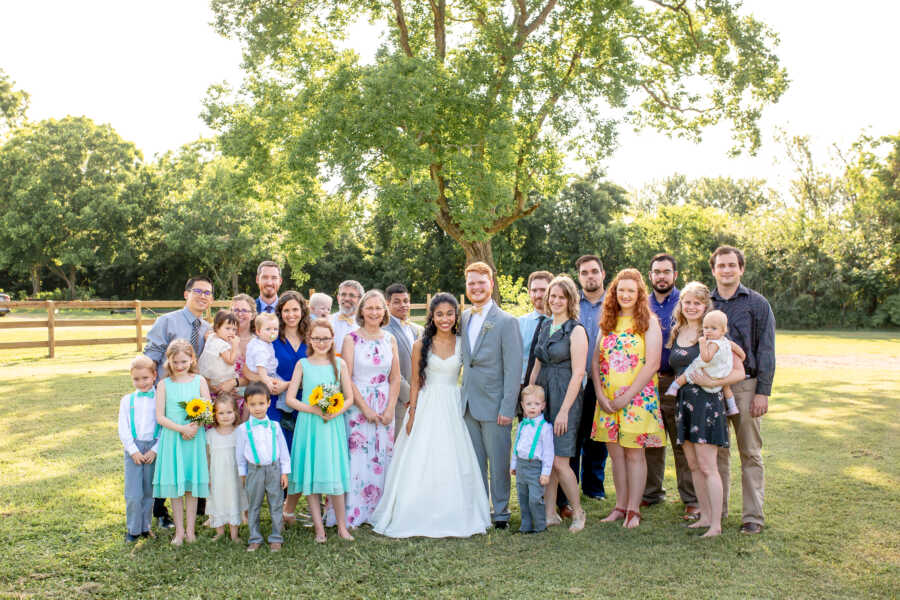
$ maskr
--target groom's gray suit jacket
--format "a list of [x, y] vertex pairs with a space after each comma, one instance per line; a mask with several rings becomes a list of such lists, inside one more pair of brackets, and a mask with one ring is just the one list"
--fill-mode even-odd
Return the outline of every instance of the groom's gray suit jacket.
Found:
[[522, 364], [522, 344], [517, 319], [499, 308], [496, 304], [492, 303], [472, 350], [468, 334], [468, 327], [471, 316], [471, 310], [464, 311], [461, 321], [463, 376], [461, 392], [463, 415], [467, 407], [474, 418], [479, 421], [495, 421], [499, 415], [513, 419], [520, 387]]

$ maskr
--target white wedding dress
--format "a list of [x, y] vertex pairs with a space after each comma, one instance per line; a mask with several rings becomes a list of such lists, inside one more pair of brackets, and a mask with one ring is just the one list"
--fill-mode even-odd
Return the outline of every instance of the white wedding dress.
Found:
[[404, 425], [396, 441], [383, 495], [371, 519], [375, 531], [389, 537], [400, 538], [419, 536], [436, 538], [447, 537], [468, 537], [477, 533], [484, 533], [491, 523], [488, 499], [472, 443], [461, 413], [461, 404], [458, 380], [461, 365], [460, 338], [456, 338], [456, 352], [445, 360], [429, 352], [425, 386], [419, 392], [411, 435], [407, 436]]

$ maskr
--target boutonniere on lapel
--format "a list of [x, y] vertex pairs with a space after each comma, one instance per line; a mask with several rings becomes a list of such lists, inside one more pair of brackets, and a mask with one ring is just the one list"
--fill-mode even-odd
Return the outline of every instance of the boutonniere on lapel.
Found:
[[487, 321], [483, 323], [482, 328], [482, 332], [485, 332], [493, 328], [494, 324], [493, 322], [489, 322]]

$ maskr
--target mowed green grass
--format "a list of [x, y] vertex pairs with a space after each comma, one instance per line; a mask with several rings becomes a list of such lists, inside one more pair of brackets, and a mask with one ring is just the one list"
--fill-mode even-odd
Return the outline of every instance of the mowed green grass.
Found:
[[[731, 511], [722, 537], [705, 541], [682, 525], [670, 458], [666, 481], [670, 501], [645, 510], [642, 526], [634, 532], [597, 521], [613, 507], [614, 492], [608, 470], [609, 500], [585, 500], [589, 518], [586, 530], [575, 536], [560, 528], [529, 537], [498, 530], [466, 540], [387, 540], [362, 527], [353, 543], [340, 542], [333, 532], [326, 546], [314, 545], [310, 529], [287, 529], [285, 548], [279, 555], [264, 549], [252, 554], [225, 542], [211, 543], [211, 530], [201, 530], [199, 543], [175, 550], [168, 543], [169, 534], [130, 546], [123, 541], [122, 452], [116, 433], [117, 399], [131, 387], [126, 367], [135, 350], [128, 345], [60, 349], [56, 360], [0, 354], [0, 535], [0, 597], [21, 598], [197, 598], [320, 597], [661, 598], [894, 598], [900, 578], [900, 434], [900, 336], [887, 333], [778, 333], [779, 352], [800, 356], [828, 355], [828, 368], [812, 368], [794, 358], [778, 369], [771, 406], [763, 426], [767, 479], [766, 500], [767, 526], [762, 536], [740, 536], [740, 482], [738, 452], [733, 450]], [[513, 527], [518, 525], [518, 506], [513, 506]], [[844, 357], [853, 367], [838, 368]]]

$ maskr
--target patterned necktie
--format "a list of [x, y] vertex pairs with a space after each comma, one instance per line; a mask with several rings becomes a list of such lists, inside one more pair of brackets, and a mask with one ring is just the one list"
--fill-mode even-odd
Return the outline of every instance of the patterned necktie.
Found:
[[199, 343], [199, 332], [201, 323], [199, 319], [195, 319], [192, 325], [192, 328], [190, 342], [197, 356], [201, 355], [200, 354]]
[[274, 307], [271, 305], [267, 305], [266, 307], [265, 305], [264, 312], [267, 313], [274, 313]]

